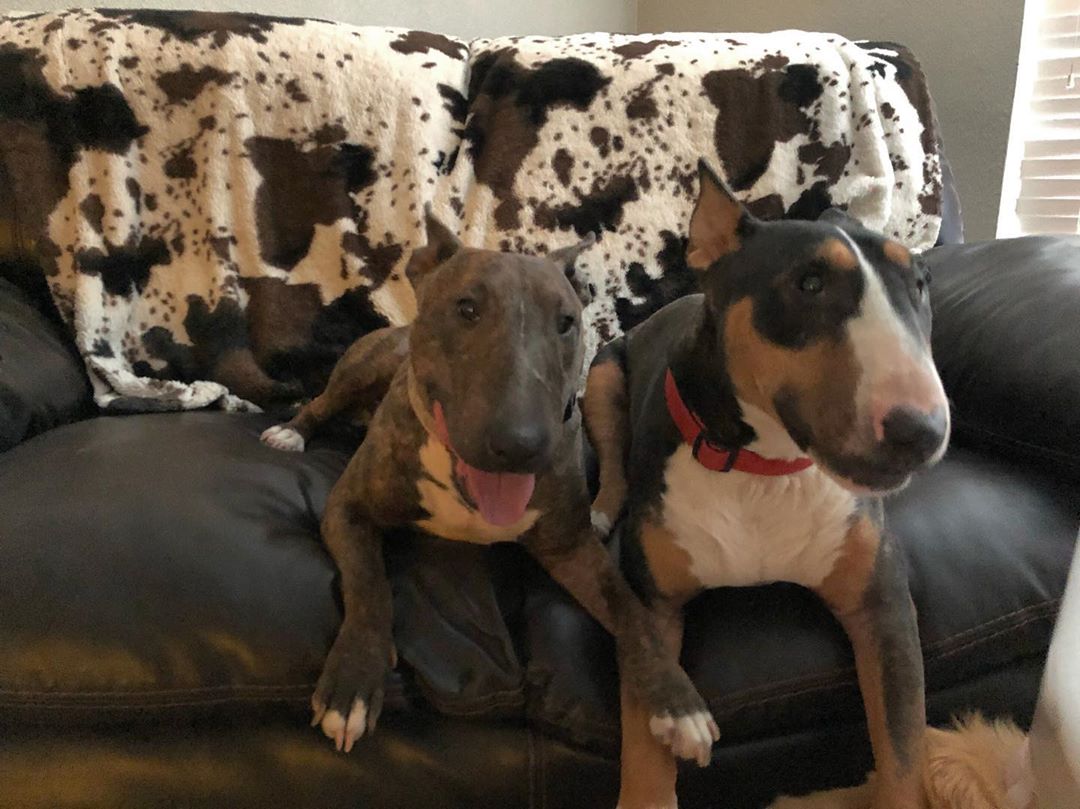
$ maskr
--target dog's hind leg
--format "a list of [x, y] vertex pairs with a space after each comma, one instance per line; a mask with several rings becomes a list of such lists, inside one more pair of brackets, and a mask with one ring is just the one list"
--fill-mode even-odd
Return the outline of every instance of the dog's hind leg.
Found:
[[842, 553], [832, 571], [816, 589], [840, 621], [852, 644], [877, 772], [872, 809], [927, 809], [922, 779], [925, 760], [924, 734], [926, 725], [923, 662], [913, 604], [900, 551], [879, 530], [867, 515], [857, 517], [849, 530]]
[[625, 370], [625, 338], [620, 338], [603, 347], [598, 353], [589, 371], [583, 403], [584, 422], [589, 439], [597, 454], [599, 465], [600, 487], [591, 512], [593, 525], [603, 534], [609, 533], [625, 504], [627, 489], [625, 464], [629, 437], [629, 420]]
[[384, 396], [395, 373], [407, 355], [408, 341], [408, 327], [386, 327], [372, 332], [357, 340], [345, 353], [333, 368], [325, 390], [302, 408], [289, 422], [268, 428], [261, 436], [262, 442], [277, 449], [289, 451], [303, 451], [306, 443], [322, 424], [347, 410], [359, 421], [372, 412]]

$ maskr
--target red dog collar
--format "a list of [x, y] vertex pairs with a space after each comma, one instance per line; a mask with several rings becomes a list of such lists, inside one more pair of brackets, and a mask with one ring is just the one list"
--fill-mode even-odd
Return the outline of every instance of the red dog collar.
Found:
[[668, 412], [683, 438], [692, 448], [693, 457], [704, 467], [713, 471], [728, 472], [732, 469], [751, 474], [766, 476], [781, 476], [801, 472], [814, 464], [808, 456], [790, 460], [767, 458], [744, 448], [737, 448], [733, 450], [718, 448], [707, 439], [704, 424], [685, 404], [679, 392], [672, 371], [667, 369], [665, 379], [665, 396]]

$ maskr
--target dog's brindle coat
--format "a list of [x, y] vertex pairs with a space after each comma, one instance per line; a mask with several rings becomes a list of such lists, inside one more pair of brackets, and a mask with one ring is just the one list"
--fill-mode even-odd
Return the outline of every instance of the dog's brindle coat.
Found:
[[346, 410], [359, 417], [376, 405], [365, 439], [330, 494], [322, 523], [322, 536], [341, 573], [345, 617], [312, 698], [314, 721], [345, 752], [378, 718], [385, 674], [392, 664], [391, 597], [381, 551], [384, 529], [409, 525], [449, 539], [483, 543], [518, 539], [596, 619], [615, 635], [620, 668], [628, 690], [649, 714], [656, 732], [676, 755], [706, 763], [718, 731], [700, 696], [668, 650], [650, 613], [633, 593], [589, 522], [590, 505], [582, 466], [580, 416], [573, 404], [582, 366], [581, 311], [590, 294], [574, 273], [575, 258], [593, 239], [541, 258], [465, 248], [428, 212], [428, 244], [414, 252], [406, 271], [418, 292], [418, 315], [412, 326], [380, 330], [359, 340], [338, 363], [325, 390], [286, 425], [268, 429], [262, 439], [277, 448], [300, 450], [317, 425]]
[[[586, 424], [601, 459], [601, 490], [594, 504], [593, 523], [609, 527], [627, 503], [622, 529], [625, 573], [662, 623], [673, 654], [681, 647], [683, 605], [704, 589], [785, 580], [816, 590], [838, 618], [853, 646], [879, 776], [875, 809], [922, 807], [919, 776], [925, 718], [922, 661], [913, 606], [900, 554], [882, 531], [880, 494], [903, 486], [914, 470], [941, 457], [948, 438], [948, 409], [929, 351], [928, 274], [905, 248], [837, 213], [817, 222], [762, 222], [753, 218], [702, 161], [700, 193], [690, 225], [686, 260], [698, 273], [703, 293], [676, 301], [600, 352], [590, 371], [584, 406]], [[650, 733], [648, 714], [631, 688], [623, 688], [622, 809], [676, 806], [676, 762]], [[680, 397], [705, 427], [697, 439], [721, 450], [751, 452], [776, 461], [810, 458], [814, 463], [801, 471], [771, 475], [706, 468], [674, 422], [664, 392], [669, 369]]]

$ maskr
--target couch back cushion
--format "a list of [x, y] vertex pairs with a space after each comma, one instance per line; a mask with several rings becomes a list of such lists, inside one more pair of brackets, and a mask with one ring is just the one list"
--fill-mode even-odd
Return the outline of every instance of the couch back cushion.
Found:
[[793, 31], [770, 34], [589, 35], [461, 41], [436, 34], [230, 13], [77, 10], [0, 19], [0, 155], [14, 188], [0, 203], [18, 231], [15, 243], [36, 253], [94, 379], [98, 404], [117, 410], [266, 405], [314, 394], [347, 344], [373, 327], [410, 320], [416, 301], [402, 270], [411, 248], [423, 239], [421, 209], [426, 201], [472, 245], [538, 253], [576, 241], [591, 230], [601, 238], [580, 262], [601, 295], [587, 313], [589, 351], [695, 286], [682, 254], [699, 156], [710, 160], [758, 215], [812, 217], [834, 204], [917, 249], [934, 244], [940, 225], [941, 175], [936, 126], [923, 74], [910, 54], [896, 46]]
[[433, 34], [234, 14], [76, 10], [0, 21], [0, 153], [15, 183], [16, 220], [49, 276], [52, 291], [99, 386], [99, 404], [126, 409], [203, 406], [230, 394], [262, 404], [316, 392], [347, 345], [371, 328], [411, 318], [415, 300], [401, 270], [420, 232], [422, 202], [432, 199], [440, 169], [456, 146], [468, 50], [465, 43]]
[[59, 324], [45, 316], [30, 296], [0, 276], [0, 453], [8, 450], [28, 437], [87, 415], [92, 409], [90, 385], [81, 362], [63, 333]]
[[952, 404], [955, 442], [969, 443], [1018, 460], [1028, 460], [1054, 474], [1080, 480], [1080, 356], [1075, 348], [1080, 340], [1080, 238], [1061, 236], [1031, 236], [938, 247], [924, 257], [933, 274], [934, 355]]

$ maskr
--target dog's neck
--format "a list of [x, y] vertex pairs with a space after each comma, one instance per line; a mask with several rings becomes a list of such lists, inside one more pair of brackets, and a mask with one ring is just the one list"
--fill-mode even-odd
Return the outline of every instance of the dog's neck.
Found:
[[675, 352], [669, 364], [685, 404], [704, 424], [709, 438], [715, 445], [730, 449], [748, 449], [766, 458], [793, 459], [804, 455], [780, 422], [767, 412], [739, 398], [728, 372], [720, 338], [723, 326], [711, 312], [707, 305], [703, 304], [696, 322], [687, 334], [687, 338]]
[[438, 434], [436, 429], [433, 415], [425, 404], [419, 390], [419, 384], [414, 373], [412, 365], [408, 362], [406, 371], [407, 377], [407, 396], [411, 411], [419, 426], [430, 436], [438, 439]]

